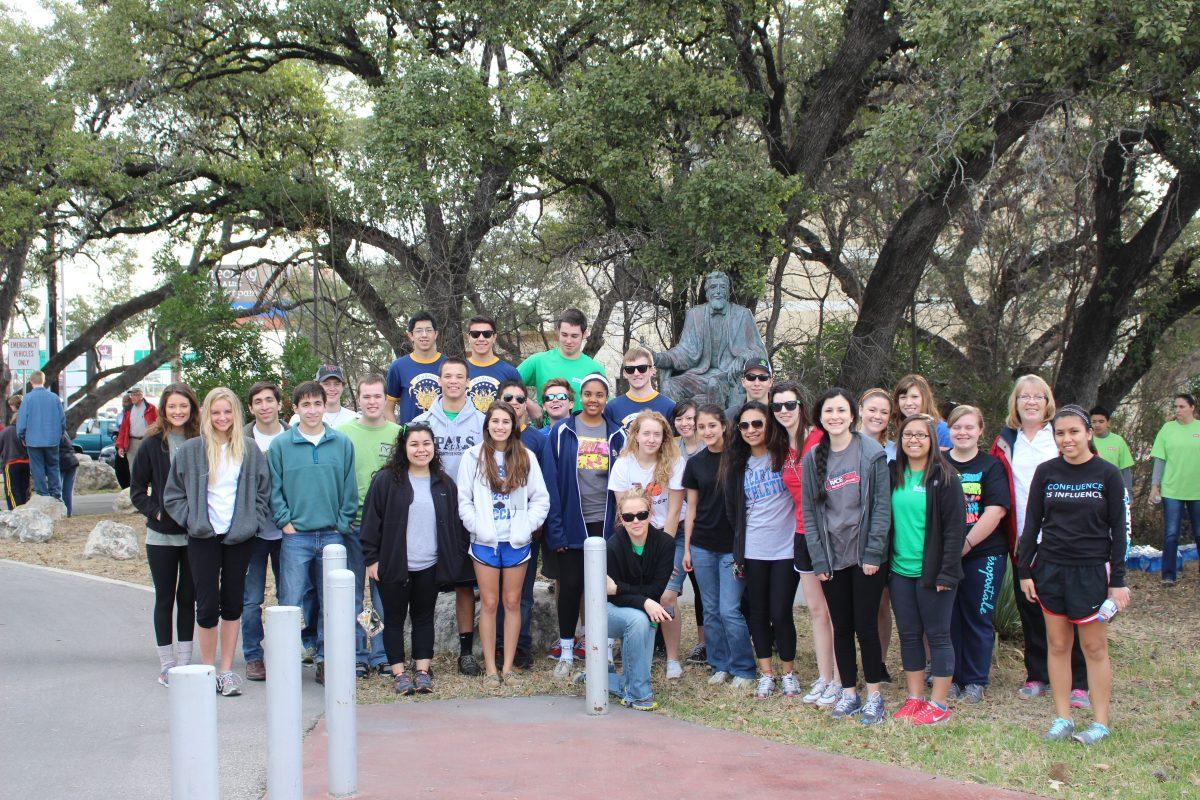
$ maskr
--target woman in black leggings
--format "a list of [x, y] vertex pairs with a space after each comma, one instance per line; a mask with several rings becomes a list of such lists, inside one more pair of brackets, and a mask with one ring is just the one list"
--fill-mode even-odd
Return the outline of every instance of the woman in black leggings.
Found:
[[795, 509], [792, 497], [783, 480], [782, 471], [789, 447], [787, 431], [777, 422], [764, 404], [751, 400], [742, 406], [731, 424], [721, 466], [727, 514], [733, 525], [733, 556], [735, 565], [743, 571], [746, 583], [747, 620], [760, 672], [754, 697], [765, 700], [777, 692], [771, 654], [774, 647], [778, 654], [782, 671], [779, 689], [785, 697], [795, 697], [802, 693], [794, 672], [796, 641], [793, 607], [799, 578], [794, 568]]
[[[146, 551], [155, 592], [153, 620], [160, 664], [159, 683], [167, 686], [167, 671], [177, 665], [187, 665], [191, 661], [195, 615], [195, 597], [192, 577], [187, 556], [187, 531], [164, 510], [163, 493], [172, 459], [179, 446], [199, 434], [199, 404], [192, 389], [183, 383], [172, 383], [163, 390], [160, 398], [158, 418], [149, 428], [131, 466], [130, 485], [130, 500], [147, 521]], [[176, 612], [177, 643], [173, 645], [172, 610]]]

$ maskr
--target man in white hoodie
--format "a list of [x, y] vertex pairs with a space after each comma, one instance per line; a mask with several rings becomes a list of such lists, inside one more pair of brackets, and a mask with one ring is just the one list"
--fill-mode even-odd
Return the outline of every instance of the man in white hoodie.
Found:
[[[465, 360], [455, 357], [445, 357], [439, 367], [439, 384], [441, 396], [434, 400], [429, 410], [416, 417], [412, 422], [427, 424], [430, 428], [444, 469], [452, 480], [456, 479], [463, 454], [473, 446], [481, 442], [484, 416], [466, 396], [469, 384], [468, 366]], [[460, 651], [458, 666], [459, 673], [470, 676], [482, 675], [482, 671], [473, 653], [474, 642], [475, 582], [472, 572], [462, 575], [462, 582], [455, 586], [456, 600], [456, 619], [458, 624]], [[472, 570], [469, 558], [465, 562], [468, 570]]]

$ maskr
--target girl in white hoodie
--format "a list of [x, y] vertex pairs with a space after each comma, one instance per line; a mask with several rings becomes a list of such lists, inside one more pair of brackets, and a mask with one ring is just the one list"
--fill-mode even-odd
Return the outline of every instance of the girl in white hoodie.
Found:
[[[513, 668], [521, 620], [520, 607], [522, 589], [534, 531], [545, 521], [549, 511], [549, 496], [536, 456], [521, 444], [516, 412], [504, 401], [495, 401], [485, 414], [482, 441], [463, 454], [458, 473], [459, 512], [465, 528], [471, 533], [471, 554], [479, 587], [480, 601], [479, 629], [485, 664], [485, 681], [495, 687], [518, 684]], [[502, 588], [505, 617], [503, 669], [498, 671], [495, 658], [496, 616]]]

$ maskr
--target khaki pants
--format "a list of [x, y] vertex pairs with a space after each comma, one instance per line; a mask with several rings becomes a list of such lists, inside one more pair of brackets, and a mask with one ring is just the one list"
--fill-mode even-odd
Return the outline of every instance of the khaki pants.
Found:
[[134, 461], [135, 456], [143, 441], [140, 437], [136, 438], [131, 436], [129, 440], [129, 444], [127, 452], [127, 459], [131, 468]]

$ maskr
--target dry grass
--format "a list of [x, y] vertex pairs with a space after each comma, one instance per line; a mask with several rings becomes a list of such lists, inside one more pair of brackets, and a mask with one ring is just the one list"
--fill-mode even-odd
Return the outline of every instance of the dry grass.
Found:
[[83, 558], [83, 550], [89, 533], [102, 519], [132, 526], [144, 548], [145, 526], [144, 518], [140, 515], [106, 514], [100, 515], [76, 516], [55, 521], [53, 537], [46, 543], [24, 543], [14, 540], [0, 540], [0, 557], [30, 563], [70, 570], [147, 585], [152, 585], [144, 553], [131, 559], [123, 561], [107, 557]]

